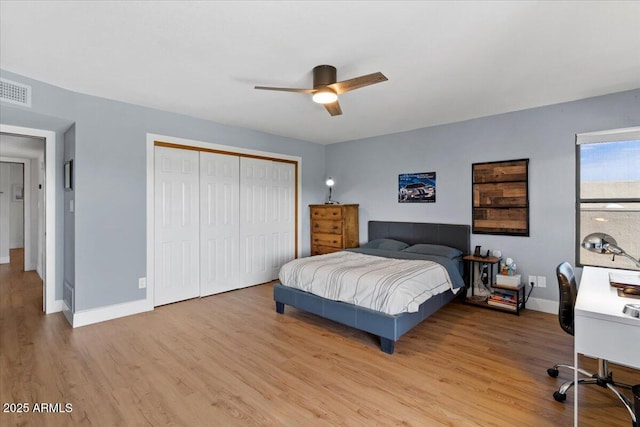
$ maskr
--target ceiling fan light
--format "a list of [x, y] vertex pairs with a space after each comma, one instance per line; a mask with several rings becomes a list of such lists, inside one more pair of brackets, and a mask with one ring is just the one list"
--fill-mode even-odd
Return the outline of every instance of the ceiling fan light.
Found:
[[337, 95], [333, 90], [326, 88], [322, 88], [324, 89], [320, 89], [313, 94], [312, 98], [314, 102], [322, 104], [326, 104], [334, 102], [338, 99]]

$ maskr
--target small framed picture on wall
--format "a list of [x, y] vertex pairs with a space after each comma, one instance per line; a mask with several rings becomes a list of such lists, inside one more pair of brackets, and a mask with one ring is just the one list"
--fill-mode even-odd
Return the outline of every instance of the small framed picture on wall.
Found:
[[423, 172], [421, 173], [405, 173], [399, 175], [398, 186], [398, 203], [435, 203], [436, 199], [436, 172]]

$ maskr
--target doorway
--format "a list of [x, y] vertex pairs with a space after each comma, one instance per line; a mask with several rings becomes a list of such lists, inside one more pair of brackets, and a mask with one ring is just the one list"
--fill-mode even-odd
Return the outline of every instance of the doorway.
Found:
[[[56, 238], [55, 185], [45, 185], [49, 183], [55, 183], [57, 174], [54, 166], [56, 149], [55, 132], [51, 131], [0, 124], [0, 162], [21, 163], [23, 167], [22, 199], [24, 216], [24, 269], [36, 269], [43, 280], [43, 310], [46, 314], [62, 311], [62, 298], [56, 300], [56, 255], [55, 246]], [[7, 188], [8, 182], [3, 185], [3, 205], [20, 198], [20, 188]], [[46, 167], [48, 159], [52, 167]]]
[[[9, 157], [4, 154], [27, 155], [26, 151], [14, 151], [8, 136], [1, 133], [0, 140], [2, 147], [0, 151], [0, 265], [11, 261], [10, 251], [14, 249], [22, 249], [13, 253], [20, 254], [23, 259], [21, 263], [24, 271], [37, 270], [42, 279], [42, 270], [37, 268], [38, 255], [43, 248], [38, 248], [38, 220], [37, 209], [39, 204], [37, 192], [31, 187], [32, 179], [31, 175], [32, 163], [37, 164], [38, 158]], [[44, 145], [41, 141], [42, 158], [44, 155]]]

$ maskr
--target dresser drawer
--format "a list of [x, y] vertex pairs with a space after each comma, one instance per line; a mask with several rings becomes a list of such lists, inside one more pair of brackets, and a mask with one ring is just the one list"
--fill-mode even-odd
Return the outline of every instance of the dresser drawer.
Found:
[[342, 234], [342, 221], [318, 220], [313, 220], [311, 227], [312, 233], [340, 234]]
[[311, 255], [320, 255], [332, 253], [341, 250], [340, 248], [330, 247], [318, 245], [312, 245], [311, 250]]
[[342, 219], [342, 207], [337, 207], [327, 206], [329, 207], [316, 208], [312, 208], [311, 213], [311, 218], [314, 219], [337, 220]]
[[331, 247], [336, 248], [342, 248], [342, 235], [333, 234], [317, 233], [312, 233], [311, 240], [311, 245], [318, 245]]

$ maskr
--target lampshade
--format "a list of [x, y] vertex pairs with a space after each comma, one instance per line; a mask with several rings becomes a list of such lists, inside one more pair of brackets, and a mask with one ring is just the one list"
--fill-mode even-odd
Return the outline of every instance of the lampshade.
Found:
[[614, 255], [621, 255], [633, 261], [636, 266], [640, 267], [640, 260], [633, 257], [628, 254], [621, 248], [617, 245], [617, 241], [611, 236], [605, 233], [598, 232], [587, 235], [583, 240], [582, 245], [583, 248], [596, 253]]
[[617, 245], [617, 241], [611, 236], [607, 234], [598, 232], [596, 233], [592, 233], [584, 237], [582, 244], [582, 247], [590, 251], [603, 254], [619, 254], [623, 252]]
[[337, 94], [329, 88], [322, 88], [317, 91], [313, 94], [312, 98], [314, 102], [322, 104], [326, 104], [334, 102], [338, 99]]
[[332, 177], [330, 177], [326, 180], [326, 184], [328, 187], [332, 187], [335, 183], [335, 182]]

